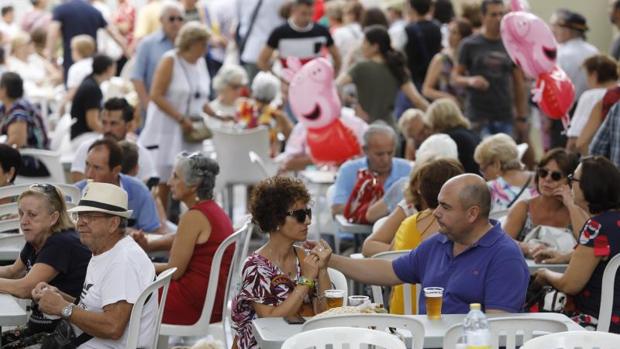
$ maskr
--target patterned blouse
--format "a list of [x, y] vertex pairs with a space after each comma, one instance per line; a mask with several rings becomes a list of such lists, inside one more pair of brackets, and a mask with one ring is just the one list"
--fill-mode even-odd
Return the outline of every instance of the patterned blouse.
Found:
[[[529, 187], [522, 192], [522, 186], [513, 186], [506, 182], [503, 177], [498, 177], [497, 179], [489, 181], [487, 184], [491, 192], [492, 200], [491, 199], [492, 207], [491, 212], [498, 212], [508, 210], [511, 203], [515, 204], [516, 202], [533, 198], [539, 195], [536, 189], [532, 184], [534, 181], [532, 176]], [[521, 192], [521, 194], [515, 201], [515, 199]]]
[[48, 149], [49, 142], [44, 122], [39, 112], [34, 106], [24, 99], [20, 99], [15, 101], [9, 110], [6, 110], [5, 106], [0, 106], [0, 134], [7, 134], [10, 126], [11, 125], [16, 122], [25, 122], [27, 125], [27, 138], [26, 147], [40, 149]]
[[[232, 328], [236, 333], [238, 349], [253, 349], [258, 348], [256, 340], [253, 335], [251, 321], [257, 317], [254, 309], [251, 303], [257, 303], [276, 307], [286, 300], [289, 294], [292, 293], [296, 285], [296, 280], [291, 280], [281, 269], [265, 257], [255, 253], [247, 258], [244, 264], [242, 274], [242, 282], [238, 295], [233, 299], [232, 308]], [[301, 266], [297, 257], [297, 271], [296, 279], [301, 276]], [[303, 303], [309, 304], [311, 299], [307, 296]]]

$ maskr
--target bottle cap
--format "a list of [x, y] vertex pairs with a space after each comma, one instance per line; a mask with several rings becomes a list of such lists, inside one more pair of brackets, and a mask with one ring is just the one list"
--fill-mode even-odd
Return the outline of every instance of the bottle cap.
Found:
[[479, 303], [474, 303], [470, 304], [470, 310], [481, 310], [481, 304]]

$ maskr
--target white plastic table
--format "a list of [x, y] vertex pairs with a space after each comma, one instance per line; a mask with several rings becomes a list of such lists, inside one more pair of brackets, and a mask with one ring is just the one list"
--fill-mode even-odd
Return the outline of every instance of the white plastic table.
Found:
[[[281, 318], [260, 318], [252, 321], [254, 335], [261, 349], [280, 349], [283, 342], [288, 338], [300, 332], [303, 325], [289, 325]], [[443, 338], [448, 329], [452, 326], [463, 322], [466, 314], [448, 314], [442, 316], [442, 320], [428, 320], [427, 315], [406, 315], [418, 319], [423, 323], [425, 330], [424, 348], [441, 348], [443, 343]], [[490, 318], [513, 317], [526, 316], [537, 317], [545, 319], [553, 319], [563, 321], [567, 326], [570, 331], [581, 331], [586, 330], [564, 315], [557, 313], [521, 313], [517, 314], [491, 314], [487, 316]]]
[[539, 269], [545, 268], [550, 270], [553, 271], [563, 273], [566, 269], [568, 266], [568, 264], [539, 264], [534, 261], [535, 260], [530, 259], [526, 259], [526, 262], [530, 273], [533, 273]]
[[13, 296], [6, 294], [0, 294], [0, 332], [2, 326], [13, 326], [22, 325], [26, 324], [27, 320], [27, 312], [19, 305], [17, 301]]

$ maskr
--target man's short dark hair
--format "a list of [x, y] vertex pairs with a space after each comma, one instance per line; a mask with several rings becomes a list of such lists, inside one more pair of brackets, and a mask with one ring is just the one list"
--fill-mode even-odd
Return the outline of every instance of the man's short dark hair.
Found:
[[8, 180], [12, 184], [21, 166], [22, 160], [21, 155], [19, 151], [8, 144], [0, 143], [0, 166], [5, 174], [6, 173], [9, 172], [13, 167], [15, 170], [13, 177]]
[[3, 6], [0, 11], [0, 12], [3, 17], [9, 13], [14, 11], [14, 7], [11, 5], [7, 5], [9, 6]]
[[504, 5], [504, 4], [503, 0], [483, 0], [481, 4], [481, 12], [483, 16], [486, 15], [488, 8], [488, 6], [493, 5]]
[[129, 174], [135, 169], [138, 164], [139, 160], [139, 152], [138, 147], [136, 144], [126, 140], [122, 140], [124, 141], [117, 142], [122, 151], [121, 173], [125, 174]]
[[109, 111], [122, 111], [122, 116], [123, 120], [127, 123], [131, 122], [134, 118], [134, 108], [129, 104], [125, 98], [113, 97], [107, 100], [104, 104], [103, 109]]
[[293, 3], [294, 6], [301, 5], [314, 6], [314, 0], [294, 0]]
[[616, 0], [613, 5], [613, 9], [616, 10], [620, 10], [620, 0]]
[[107, 137], [96, 141], [88, 148], [88, 152], [96, 148], [102, 147], [107, 149], [109, 153], [108, 165], [110, 170], [118, 166], [122, 166], [123, 157], [123, 153], [121, 148], [115, 140]]
[[430, 10], [432, 5], [432, 0], [409, 0], [409, 3], [412, 9], [414, 9], [419, 15], [423, 16], [427, 14]]
[[115, 63], [113, 59], [110, 57], [104, 54], [98, 54], [93, 57], [92, 70], [93, 68], [93, 74], [97, 75], [101, 75]]
[[19, 74], [12, 72], [5, 72], [0, 79], [0, 88], [5, 88], [7, 97], [15, 100], [23, 97], [24, 93], [23, 81]]

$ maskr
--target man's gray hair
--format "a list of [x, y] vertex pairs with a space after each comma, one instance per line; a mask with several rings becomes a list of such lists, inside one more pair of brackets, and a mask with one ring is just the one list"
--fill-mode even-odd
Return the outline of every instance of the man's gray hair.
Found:
[[180, 15], [185, 15], [185, 11], [182, 5], [177, 1], [168, 0], [161, 2], [161, 3], [159, 15], [159, 18], [163, 18], [165, 16], [172, 10], [176, 10], [182, 14]]
[[363, 146], [365, 149], [368, 145], [371, 138], [376, 135], [381, 134], [390, 136], [394, 140], [394, 144], [396, 145], [397, 139], [397, 135], [393, 128], [388, 125], [383, 121], [376, 121], [370, 125], [366, 131], [363, 136]]
[[216, 177], [219, 172], [219, 166], [216, 161], [198, 152], [191, 154], [184, 152], [177, 156], [176, 166], [179, 170], [181, 176], [187, 185], [197, 187], [197, 195], [200, 200], [213, 199], [213, 191], [215, 184]]

